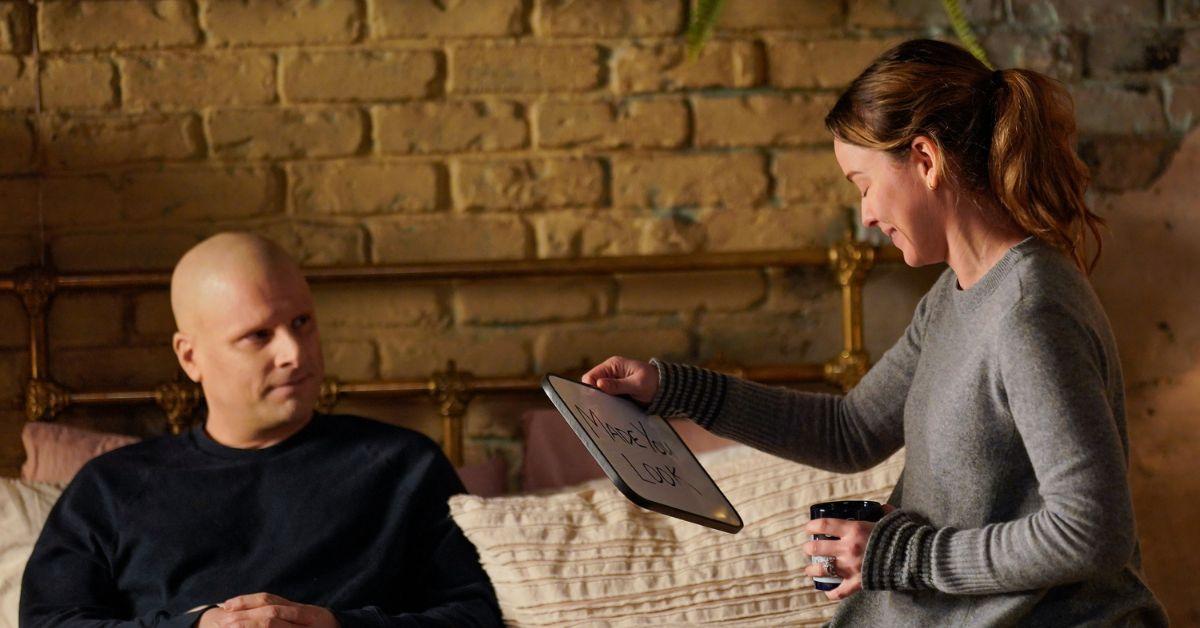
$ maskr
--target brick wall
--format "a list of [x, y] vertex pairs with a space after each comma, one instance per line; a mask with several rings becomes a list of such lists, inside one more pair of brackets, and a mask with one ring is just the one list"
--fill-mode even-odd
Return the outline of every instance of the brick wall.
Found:
[[[694, 63], [685, 62], [680, 37], [689, 12], [687, 0], [296, 0], [46, 0], [0, 4], [0, 272], [46, 258], [64, 270], [167, 269], [188, 246], [220, 228], [252, 229], [272, 236], [308, 265], [476, 259], [509, 259], [767, 249], [827, 243], [856, 197], [838, 170], [820, 120], [839, 91], [877, 52], [911, 36], [949, 36], [938, 0], [730, 0], [714, 39]], [[322, 287], [317, 293], [330, 373], [345, 379], [423, 376], [452, 358], [481, 375], [508, 375], [574, 367], [612, 352], [759, 363], [824, 360], [837, 346], [837, 302], [824, 273], [743, 271], [679, 276], [436, 284], [390, 288]], [[1094, 201], [1115, 213], [1107, 199], [1151, 187], [1200, 113], [1200, 4], [1193, 0], [963, 0], [965, 10], [997, 64], [1041, 69], [1065, 81], [1077, 98], [1081, 152], [1095, 171]], [[165, 343], [173, 327], [164, 293], [154, 292], [60, 295], [51, 322], [53, 375], [69, 386], [142, 385], [173, 376], [176, 368]], [[888, 269], [868, 287], [867, 330], [874, 356], [898, 336], [930, 274]], [[516, 459], [518, 400], [498, 399], [476, 404], [468, 418], [469, 460], [498, 452]], [[14, 400], [25, 378], [24, 318], [14, 297], [0, 297], [0, 400]], [[426, 404], [348, 404], [349, 408], [437, 433]], [[0, 472], [13, 474], [22, 457], [14, 401], [0, 411]], [[135, 410], [74, 417], [89, 425], [153, 431], [154, 412]], [[1175, 552], [1174, 533], [1159, 526], [1144, 540], [1148, 556]], [[1166, 598], [1177, 621], [1200, 621], [1200, 609], [1180, 591]], [[1129, 364], [1130, 382], [1143, 390], [1163, 375]], [[1126, 288], [1110, 282], [1100, 289], [1110, 308], [1121, 308]], [[1145, 463], [1133, 470], [1135, 488], [1151, 482]], [[1131, 413], [1131, 432], [1148, 431], [1145, 415]], [[1134, 441], [1135, 460], [1156, 457]]]

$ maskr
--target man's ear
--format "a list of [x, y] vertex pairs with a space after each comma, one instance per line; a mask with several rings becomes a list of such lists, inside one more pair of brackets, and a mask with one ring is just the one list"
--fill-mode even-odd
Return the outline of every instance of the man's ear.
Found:
[[200, 369], [195, 359], [195, 348], [191, 337], [187, 334], [177, 331], [173, 337], [172, 346], [181, 367], [187, 375], [193, 382], [201, 383], [202, 378]]
[[943, 156], [939, 145], [928, 136], [919, 136], [912, 141], [910, 154], [917, 168], [918, 174], [928, 189], [935, 191], [941, 182]]

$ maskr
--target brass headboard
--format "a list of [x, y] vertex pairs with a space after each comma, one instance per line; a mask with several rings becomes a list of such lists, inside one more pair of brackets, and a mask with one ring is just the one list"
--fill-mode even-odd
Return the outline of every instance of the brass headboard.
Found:
[[[854, 240], [850, 231], [834, 246], [781, 251], [567, 259], [469, 262], [383, 266], [308, 268], [305, 272], [310, 282], [406, 282], [415, 281], [675, 272], [753, 268], [828, 267], [842, 293], [842, 352], [823, 363], [740, 368], [726, 364], [711, 366], [753, 380], [768, 383], [825, 382], [848, 390], [869, 368], [869, 357], [864, 349], [862, 292], [865, 279], [876, 262], [895, 262], [901, 260], [894, 248], [885, 253], [874, 247]], [[154, 403], [164, 412], [172, 432], [184, 430], [203, 397], [199, 385], [184, 381], [165, 382], [150, 388], [70, 390], [55, 381], [48, 368], [47, 317], [54, 295], [61, 291], [168, 287], [171, 274], [164, 272], [65, 274], [44, 266], [30, 266], [0, 277], [0, 291], [14, 291], [20, 298], [29, 319], [29, 377], [24, 396], [24, 413], [28, 421], [51, 421], [69, 406]], [[343, 382], [329, 377], [323, 384], [319, 406], [327, 411], [344, 397], [397, 397], [428, 396], [436, 403], [442, 422], [442, 440], [446, 455], [456, 464], [462, 464], [464, 445], [463, 417], [471, 400], [476, 394], [537, 391], [540, 377], [473, 377], [469, 371], [460, 371], [452, 360], [445, 369], [424, 378]]]

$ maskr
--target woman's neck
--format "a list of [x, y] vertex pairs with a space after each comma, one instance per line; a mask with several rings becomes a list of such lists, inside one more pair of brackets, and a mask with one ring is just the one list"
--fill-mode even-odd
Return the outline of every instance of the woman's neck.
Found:
[[947, 228], [947, 262], [957, 276], [959, 287], [963, 290], [970, 289], [1014, 246], [1028, 236], [1016, 224], [1006, 219], [996, 220], [994, 216], [990, 219], [987, 211], [966, 211], [955, 212], [959, 220]]

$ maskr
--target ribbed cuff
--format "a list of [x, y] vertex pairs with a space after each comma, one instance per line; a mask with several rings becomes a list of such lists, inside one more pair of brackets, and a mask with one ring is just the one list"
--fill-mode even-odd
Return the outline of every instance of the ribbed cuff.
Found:
[[862, 587], [867, 590], [917, 591], [933, 589], [932, 564], [932, 545], [935, 529], [916, 516], [903, 510], [897, 510], [885, 516], [875, 526], [868, 541], [862, 569]]
[[658, 389], [646, 412], [665, 417], [685, 416], [706, 429], [711, 427], [723, 403], [727, 387], [727, 376], [716, 372], [693, 366], [663, 362], [655, 358], [650, 362], [657, 367], [659, 380]]

